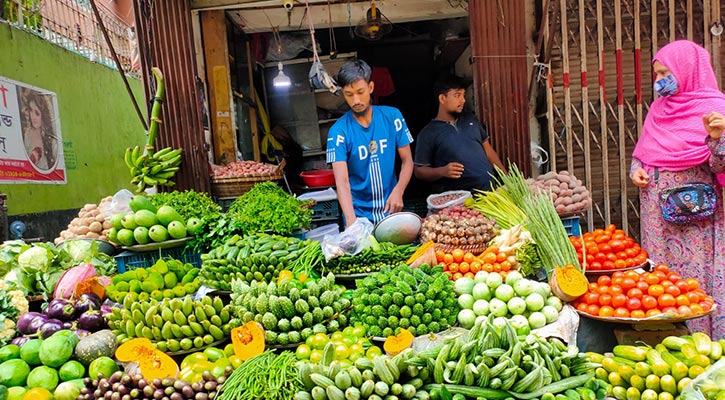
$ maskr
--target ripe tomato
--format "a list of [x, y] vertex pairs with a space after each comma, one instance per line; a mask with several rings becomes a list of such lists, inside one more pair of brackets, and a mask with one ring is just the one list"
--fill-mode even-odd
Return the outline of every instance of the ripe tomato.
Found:
[[[598, 291], [600, 295], [605, 294], [610, 294], [610, 286], [599, 286]], [[698, 296], [698, 302], [699, 300], [699, 294]]]
[[634, 287], [627, 291], [627, 297], [631, 299], [635, 298], [638, 299], [642, 299], [643, 295], [643, 293], [641, 289]]
[[454, 262], [453, 256], [451, 254], [445, 253], [447, 254], [444, 254], [443, 262], [446, 264], [450, 264]]
[[632, 279], [627, 277], [628, 278], [624, 278], [621, 285], [624, 290], [628, 290], [636, 287], [636, 281]]
[[485, 263], [492, 264], [496, 262], [496, 254], [492, 252], [487, 252], [483, 254], [481, 258], [484, 264]]
[[610, 241], [611, 240], [611, 236], [608, 234], [604, 233], [595, 237], [594, 241], [598, 244], [602, 243], [606, 243]]
[[599, 286], [598, 283], [594, 282], [590, 282], [588, 286], [588, 291], [591, 292], [596, 292], [598, 293], [598, 291], [597, 291]]
[[630, 317], [630, 313], [628, 309], [623, 307], [619, 307], [614, 310], [614, 312], [613, 316], [619, 318], [628, 318]]
[[584, 299], [583, 301], [588, 304], [598, 304], [600, 294], [596, 293], [585, 293], [587, 294], [583, 295]]
[[641, 319], [646, 317], [646, 313], [642, 310], [636, 309], [638, 310], [631, 310], [630, 314], [631, 318], [634, 318]]
[[602, 265], [599, 261], [595, 261], [590, 264], [588, 264], [588, 269], [593, 270], [599, 270], [603, 269]]
[[588, 304], [587, 304], [583, 302], [581, 303], [579, 303], [576, 307], [577, 310], [581, 312], [588, 312]]
[[607, 275], [601, 275], [597, 278], [597, 282], [596, 283], [600, 286], [607, 286], [611, 285], [612, 281], [611, 277]]
[[673, 282], [674, 283], [676, 283], [682, 280], [682, 276], [674, 272], [669, 272], [667, 275], [667, 279]]
[[626, 234], [621, 230], [616, 230], [612, 235], [613, 240], [622, 240], [626, 238]]
[[475, 255], [470, 252], [466, 252], [463, 257], [463, 261], [464, 261], [470, 264], [472, 262], [475, 260]]
[[612, 278], [619, 277], [623, 278], [625, 276], [623, 271], [616, 271], [612, 273]]
[[[603, 270], [610, 270], [615, 269], [615, 267], [614, 262], [609, 260], [609, 256], [615, 256], [610, 253], [610, 254], [606, 255], [608, 256], [608, 260], [603, 262], [602, 265]], [[616, 260], [616, 255], [615, 258]]]
[[636, 262], [636, 265], [640, 265], [644, 264], [647, 260], [647, 256], [643, 255], [641, 252], [636, 256], [634, 258]]
[[666, 272], [666, 273], [670, 271], [668, 265], [663, 263], [660, 263], [656, 265], [655, 264], [654, 271], [658, 271]]
[[619, 294], [623, 294], [624, 292], [621, 286], [619, 285], [612, 285], [610, 288], [610, 294], [613, 296]]
[[625, 260], [621, 259], [616, 259], [618, 260], [614, 261], [614, 265], [616, 269], [622, 269], [628, 266]]
[[600, 262], [600, 263], [607, 260], [607, 258], [606, 254], [600, 251], [599, 253], [596, 253], [595, 257], [596, 261]]
[[608, 294], [601, 294], [599, 298], [599, 304], [602, 306], [608, 306], [612, 304], [612, 295]]
[[638, 310], [642, 308], [642, 303], [640, 299], [638, 298], [628, 298], [626, 304], [627, 309], [631, 311], [636, 310]]
[[675, 306], [677, 303], [675, 299], [672, 295], [668, 293], [665, 293], [658, 297], [658, 305], [662, 308]]
[[662, 313], [659, 309], [655, 308], [653, 308], [646, 311], [646, 317], [650, 317], [655, 316], [662, 314]]
[[614, 239], [609, 242], [609, 245], [614, 252], [619, 252], [625, 249], [624, 241], [620, 240]]
[[682, 305], [677, 308], [678, 315], [679, 314], [684, 316], [688, 316], [693, 315], [693, 312], [690, 306], [684, 305]]
[[598, 315], [602, 317], [610, 317], [614, 315], [614, 309], [610, 306], [602, 306], [598, 311]]
[[616, 227], [614, 224], [610, 224], [606, 226], [604, 230], [608, 233], [611, 234], [615, 232], [616, 231]]
[[703, 308], [698, 304], [691, 304], [689, 307], [694, 315], [702, 314], [705, 312]]
[[699, 282], [694, 278], [687, 278], [685, 281], [687, 282], [689, 290], [695, 290], [699, 288]]
[[682, 305], [688, 306], [690, 305], [690, 301], [688, 297], [687, 296], [683, 294], [676, 297], [676, 301], [678, 306], [684, 306]]
[[705, 312], [707, 312], [711, 310], [713, 306], [713, 304], [709, 302], [703, 301], [702, 300], [699, 304]]
[[452, 253], [453, 259], [455, 262], [459, 263], [462, 261], [463, 261], [464, 254], [465, 254], [463, 250], [459, 248], [455, 248]]
[[693, 291], [694, 292], [690, 292], [686, 293], [686, 295], [690, 301], [691, 305], [692, 304], [700, 303], [699, 302], [701, 299], [700, 294]]
[[648, 273], [646, 274], [645, 275], [645, 282], [649, 284], [650, 285], [655, 285], [659, 283], [660, 281], [660, 279], [656, 274], [652, 273]]
[[611, 301], [612, 306], [616, 309], [617, 308], [624, 306], [627, 302], [627, 296], [621, 293], [619, 293], [613, 295]]
[[628, 258], [632, 258], [636, 256], [639, 252], [638, 249], [636, 249], [632, 247], [625, 249], [625, 253], [627, 254]]
[[597, 304], [591, 304], [587, 306], [587, 312], [592, 315], [599, 315], [600, 306]]
[[681, 293], [680, 289], [675, 285], [671, 283], [669, 280], [665, 281], [666, 282], [670, 282], [670, 283], [671, 284], [667, 286], [665, 292], [672, 295], [674, 297], [678, 297]]
[[657, 307], [658, 303], [657, 302], [657, 298], [653, 296], [649, 295], [643, 295], [641, 302], [643, 307], [647, 310], [653, 309]]
[[607, 243], [603, 243], [598, 246], [600, 251], [606, 254], [608, 254], [612, 252], [612, 250], [611, 246]]
[[627, 266], [628, 267], [635, 267], [637, 265], [635, 259], [633, 258], [627, 258], [626, 260], [625, 258], [625, 262]]
[[621, 251], [616, 252], [616, 255], [618, 259], [625, 260], [628, 258], [626, 252], [623, 250]]
[[649, 295], [654, 297], [658, 297], [664, 294], [664, 289], [663, 285], [655, 284], [650, 286], [649, 285], [648, 292]]
[[662, 313], [669, 314], [676, 314], [678, 313], [678, 309], [676, 307], [672, 306], [673, 307], [667, 307], [662, 309]]

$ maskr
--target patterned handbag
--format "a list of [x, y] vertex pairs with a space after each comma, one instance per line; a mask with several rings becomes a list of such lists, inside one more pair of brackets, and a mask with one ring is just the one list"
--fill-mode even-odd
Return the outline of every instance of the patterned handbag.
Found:
[[714, 188], [710, 185], [701, 182], [684, 184], [661, 190], [659, 196], [662, 215], [665, 220], [674, 224], [685, 224], [706, 219], [713, 215], [717, 207], [717, 197]]

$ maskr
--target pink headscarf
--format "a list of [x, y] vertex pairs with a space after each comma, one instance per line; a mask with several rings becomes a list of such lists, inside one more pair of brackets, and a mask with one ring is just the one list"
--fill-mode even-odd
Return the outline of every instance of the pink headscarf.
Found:
[[[711, 153], [705, 142], [707, 134], [702, 121], [702, 116], [714, 111], [725, 113], [725, 95], [719, 90], [710, 60], [710, 54], [702, 47], [690, 41], [679, 40], [670, 43], [659, 50], [653, 59], [653, 63], [658, 61], [668, 68], [678, 83], [679, 90], [675, 95], [659, 98], [652, 102], [642, 129], [642, 133], [633, 152], [633, 157], [638, 159], [648, 166], [670, 171], [682, 171], [708, 162]], [[721, 184], [725, 183], [725, 175], [717, 174]]]

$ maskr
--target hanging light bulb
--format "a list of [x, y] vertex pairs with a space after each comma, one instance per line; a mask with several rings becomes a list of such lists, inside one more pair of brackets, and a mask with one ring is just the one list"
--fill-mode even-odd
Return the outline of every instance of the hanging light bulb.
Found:
[[291, 84], [291, 79], [286, 75], [285, 74], [283, 70], [283, 66], [281, 62], [279, 62], [278, 65], [278, 72], [277, 76], [273, 78], [273, 86], [278, 87], [289, 87]]

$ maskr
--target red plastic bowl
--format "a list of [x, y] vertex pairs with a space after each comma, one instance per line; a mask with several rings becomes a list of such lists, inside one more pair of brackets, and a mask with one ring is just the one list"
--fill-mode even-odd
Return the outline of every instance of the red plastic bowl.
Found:
[[326, 169], [324, 170], [320, 170], [306, 171], [301, 173], [300, 175], [303, 179], [306, 185], [310, 187], [316, 187], [333, 186], [335, 183], [333, 172], [331, 169]]

